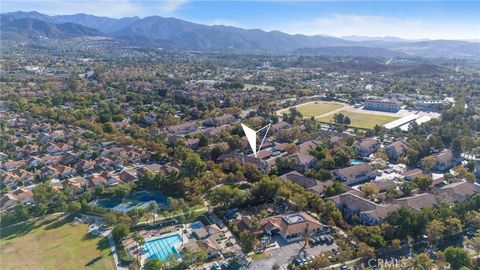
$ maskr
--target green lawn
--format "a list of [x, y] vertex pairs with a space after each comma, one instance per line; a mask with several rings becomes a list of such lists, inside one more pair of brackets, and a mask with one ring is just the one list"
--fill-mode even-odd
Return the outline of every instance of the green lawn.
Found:
[[64, 216], [41, 220], [29, 224], [1, 229], [0, 246], [0, 256], [2, 263], [2, 270], [11, 270], [33, 269], [38, 270], [45, 269], [103, 269], [101, 270], [115, 269], [115, 267], [109, 244], [107, 238], [93, 237], [89, 235], [87, 225], [72, 223], [70, 218]]
[[[315, 101], [317, 102], [312, 102], [296, 106], [296, 109], [305, 117], [309, 117], [313, 116], [315, 117], [323, 115], [332, 111], [335, 110], [345, 107], [346, 105], [341, 103], [333, 102], [319, 101]], [[285, 112], [288, 112], [288, 109], [278, 110], [277, 114], [281, 114]]]
[[[363, 128], [367, 129], [371, 129], [375, 127], [376, 124], [381, 126], [387, 123], [391, 122], [400, 118], [401, 117], [397, 117], [381, 115], [365, 113], [358, 113], [343, 111], [338, 113], [342, 113], [347, 116], [351, 119], [351, 127]], [[329, 115], [316, 119], [319, 121], [324, 122], [328, 122], [333, 123], [334, 114]]]

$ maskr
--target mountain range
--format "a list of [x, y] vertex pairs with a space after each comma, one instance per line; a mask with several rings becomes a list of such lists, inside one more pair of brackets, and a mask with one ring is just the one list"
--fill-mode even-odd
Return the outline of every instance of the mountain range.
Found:
[[87, 36], [102, 36], [138, 46], [151, 46], [169, 48], [185, 48], [201, 50], [220, 49], [310, 55], [365, 56], [375, 57], [416, 56], [436, 58], [469, 58], [480, 59], [480, 43], [474, 42], [447, 40], [405, 40], [394, 37], [371, 37], [349, 36], [340, 38], [321, 35], [310, 36], [298, 34], [292, 35], [277, 31], [268, 32], [258, 29], [244, 29], [230, 26], [216, 25], [212, 26], [194, 23], [179, 19], [156, 16], [151, 16], [143, 18], [135, 17], [127, 17], [119, 19], [82, 14], [50, 16], [36, 12], [25, 12], [20, 11], [1, 14], [0, 27], [2, 40], [28, 40], [33, 41], [39, 38], [64, 39]]

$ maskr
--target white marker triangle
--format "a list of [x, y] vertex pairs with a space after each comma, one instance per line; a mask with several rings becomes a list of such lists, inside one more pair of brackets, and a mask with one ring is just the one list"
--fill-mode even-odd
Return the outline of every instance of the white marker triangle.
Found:
[[241, 124], [243, 130], [246, 136], [250, 146], [253, 152], [255, 157], [257, 156], [256, 149], [256, 133], [254, 130], [243, 124]]
[[[241, 124], [242, 128], [243, 129], [248, 141], [251, 148], [255, 157], [257, 157], [258, 152], [259, 152], [266, 137], [270, 128], [271, 124], [269, 124], [256, 131], [243, 124]], [[257, 150], [257, 133], [266, 128], [267, 128], [267, 130], [262, 140], [260, 145]]]

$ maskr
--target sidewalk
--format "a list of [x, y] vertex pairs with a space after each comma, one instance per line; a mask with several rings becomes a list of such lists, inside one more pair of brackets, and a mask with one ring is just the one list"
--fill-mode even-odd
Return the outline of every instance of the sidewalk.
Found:
[[110, 232], [108, 234], [108, 238], [112, 253], [112, 254], [116, 268], [118, 270], [128, 270], [128, 268], [126, 267], [121, 266], [118, 256], [114, 240], [110, 230]]

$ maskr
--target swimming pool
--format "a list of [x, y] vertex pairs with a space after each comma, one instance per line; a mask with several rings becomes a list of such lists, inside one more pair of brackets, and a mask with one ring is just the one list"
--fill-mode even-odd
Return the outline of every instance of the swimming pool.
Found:
[[170, 254], [175, 254], [177, 257], [180, 256], [178, 252], [175, 247], [175, 244], [182, 241], [180, 235], [176, 234], [169, 236], [148, 241], [144, 244], [144, 248], [148, 258], [151, 259], [157, 258], [161, 260], [167, 259]]
[[351, 159], [350, 162], [351, 165], [358, 165], [363, 164], [366, 162], [360, 159]]

